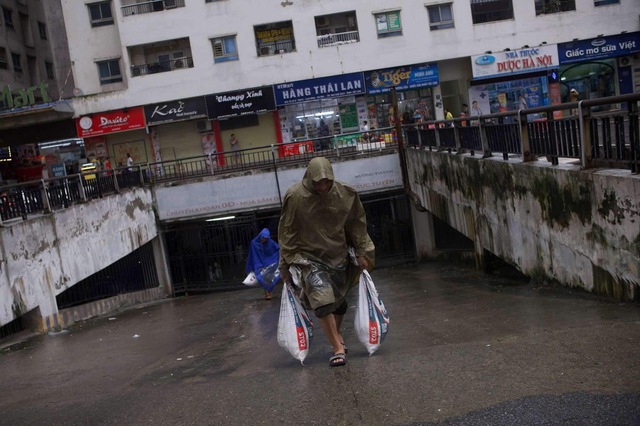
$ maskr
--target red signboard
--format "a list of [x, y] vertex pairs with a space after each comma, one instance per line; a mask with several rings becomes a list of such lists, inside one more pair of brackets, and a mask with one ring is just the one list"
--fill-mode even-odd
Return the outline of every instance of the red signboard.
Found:
[[143, 128], [145, 127], [145, 119], [143, 107], [137, 107], [128, 109], [94, 114], [76, 119], [76, 126], [78, 137], [82, 138], [86, 137], [132, 130]]

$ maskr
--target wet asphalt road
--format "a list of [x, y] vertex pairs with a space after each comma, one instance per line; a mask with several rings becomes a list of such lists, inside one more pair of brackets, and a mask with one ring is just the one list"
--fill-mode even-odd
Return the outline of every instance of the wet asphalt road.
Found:
[[304, 367], [276, 344], [276, 334], [280, 297], [265, 302], [259, 289], [191, 296], [145, 305], [83, 323], [61, 334], [41, 336], [0, 351], [0, 425], [123, 425], [136, 424], [193, 425], [315, 424], [320, 425], [416, 425], [424, 424], [483, 425], [557, 424], [568, 425], [640, 425], [640, 305], [622, 305], [571, 292], [534, 286], [502, 277], [487, 276], [463, 265], [426, 263], [398, 268], [375, 270], [372, 275], [391, 318], [389, 335], [379, 350], [370, 358], [354, 334], [355, 298], [345, 320], [345, 339], [349, 347], [348, 366], [329, 368], [330, 346], [318, 327]]

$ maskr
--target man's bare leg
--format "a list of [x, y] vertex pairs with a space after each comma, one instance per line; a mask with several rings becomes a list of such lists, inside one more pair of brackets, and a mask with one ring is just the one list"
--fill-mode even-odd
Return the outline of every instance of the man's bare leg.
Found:
[[318, 318], [322, 329], [329, 341], [332, 346], [334, 354], [340, 353], [344, 353], [344, 347], [341, 338], [341, 336], [338, 331], [336, 320], [336, 315], [330, 314], [322, 318]]
[[341, 315], [333, 314], [335, 320], [337, 332], [340, 338], [340, 341], [344, 347], [344, 338], [342, 337], [341, 330], [341, 326], [344, 316], [345, 315]]

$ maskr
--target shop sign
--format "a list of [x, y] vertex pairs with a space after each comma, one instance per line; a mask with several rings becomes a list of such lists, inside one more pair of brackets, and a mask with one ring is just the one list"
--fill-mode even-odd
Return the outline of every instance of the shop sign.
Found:
[[610, 58], [634, 54], [640, 52], [640, 32], [634, 32], [632, 33], [615, 35], [590, 39], [558, 44], [558, 48], [560, 64], [567, 64], [599, 59]]
[[347, 74], [280, 84], [274, 86], [274, 90], [276, 105], [280, 106], [293, 103], [327, 98], [331, 98], [365, 93], [365, 85], [362, 73]]
[[367, 93], [372, 95], [389, 92], [392, 87], [395, 87], [397, 91], [412, 90], [420, 88], [435, 86], [439, 84], [439, 78], [437, 64], [416, 64], [402, 67], [371, 71], [364, 73]]
[[293, 35], [293, 27], [289, 20], [289, 22], [285, 23], [279, 28], [261, 29], [256, 30], [256, 39], [259, 45], [278, 42], [279, 41], [288, 41], [292, 39]]
[[509, 75], [529, 73], [559, 67], [558, 50], [557, 45], [544, 45], [538, 47], [513, 50], [473, 56], [471, 59], [472, 63], [473, 78], [484, 78]]
[[150, 105], [144, 107], [144, 113], [146, 120], [147, 126], [151, 126], [181, 121], [196, 119], [206, 118], [207, 114], [204, 97], [195, 97], [186, 99], [178, 100]]
[[52, 166], [51, 164], [52, 177], [61, 177], [66, 175], [65, 165], [63, 164], [53, 164]]
[[95, 114], [84, 116], [76, 119], [76, 128], [78, 136], [82, 138], [92, 136], [134, 130], [146, 127], [144, 113], [142, 106], [128, 109]]
[[243, 90], [205, 96], [205, 100], [209, 119], [220, 119], [275, 110], [275, 104], [273, 91], [272, 87], [258, 87]]
[[40, 98], [42, 99], [42, 103], [47, 103], [52, 101], [47, 92], [48, 85], [42, 81], [39, 85], [30, 87], [23, 89], [20, 88], [11, 90], [9, 85], [5, 85], [2, 90], [0, 104], [5, 106], [0, 109], [11, 109], [26, 106], [31, 106], [36, 104], [36, 100], [34, 92], [39, 91]]

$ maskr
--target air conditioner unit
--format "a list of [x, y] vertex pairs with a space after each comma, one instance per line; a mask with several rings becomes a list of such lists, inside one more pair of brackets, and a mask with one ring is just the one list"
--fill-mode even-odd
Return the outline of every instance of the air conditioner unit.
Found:
[[164, 4], [166, 9], [172, 8], [176, 8], [177, 7], [176, 0], [164, 0]]
[[270, 55], [271, 53], [271, 49], [268, 47], [260, 47], [260, 56]]
[[325, 17], [317, 17], [316, 20], [317, 26], [327, 26], [328, 24], [328, 19]]
[[618, 58], [618, 66], [621, 67], [629, 66], [633, 65], [633, 57], [627, 56], [622, 57]]
[[209, 132], [212, 130], [212, 125], [210, 120], [198, 120], [197, 119], [196, 124], [197, 131], [202, 133]]
[[184, 68], [185, 62], [184, 64], [183, 59], [176, 59], [178, 60], [174, 60], [174, 68]]

